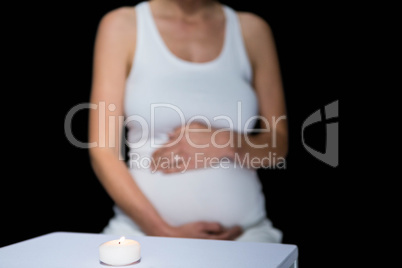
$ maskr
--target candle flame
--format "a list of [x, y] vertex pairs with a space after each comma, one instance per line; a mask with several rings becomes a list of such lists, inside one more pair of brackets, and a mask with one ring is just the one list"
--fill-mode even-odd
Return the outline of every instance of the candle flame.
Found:
[[119, 240], [119, 244], [123, 243], [125, 241], [125, 237], [123, 235]]

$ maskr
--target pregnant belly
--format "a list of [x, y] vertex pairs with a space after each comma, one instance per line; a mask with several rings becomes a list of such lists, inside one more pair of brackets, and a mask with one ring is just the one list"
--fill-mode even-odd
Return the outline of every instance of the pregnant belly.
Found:
[[175, 226], [196, 221], [215, 221], [220, 222], [223, 226], [228, 227], [235, 225], [239, 225], [246, 228], [256, 223], [260, 220], [265, 217], [265, 202], [261, 185], [255, 170], [244, 169], [238, 166], [231, 165], [219, 168], [213, 168], [192, 170], [181, 173], [173, 174], [153, 173], [149, 170], [137, 169], [130, 169], [135, 180], [144, 193], [160, 214], [168, 223]]

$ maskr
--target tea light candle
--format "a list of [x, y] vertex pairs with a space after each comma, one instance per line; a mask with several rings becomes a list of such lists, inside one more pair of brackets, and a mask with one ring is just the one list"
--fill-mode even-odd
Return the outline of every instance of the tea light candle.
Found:
[[127, 265], [132, 264], [140, 260], [141, 256], [140, 251], [140, 245], [136, 240], [125, 239], [125, 237], [121, 237], [119, 240], [115, 240], [109, 241], [104, 243], [99, 246], [99, 258], [101, 262], [108, 265], [117, 266]]

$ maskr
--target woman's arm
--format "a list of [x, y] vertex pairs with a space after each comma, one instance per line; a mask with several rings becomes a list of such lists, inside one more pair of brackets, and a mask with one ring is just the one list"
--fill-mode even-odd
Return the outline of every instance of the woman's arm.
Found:
[[[259, 103], [261, 120], [261, 132], [256, 135], [241, 135], [241, 145], [235, 146], [230, 154], [238, 154], [240, 160], [248, 154], [249, 159], [257, 158], [258, 159], [266, 160], [269, 153], [275, 154], [277, 158], [282, 157], [286, 157], [288, 150], [288, 131], [285, 101], [278, 57], [272, 32], [269, 26], [263, 19], [252, 13], [240, 13], [239, 17], [246, 46], [247, 51], [253, 68], [253, 85], [256, 91]], [[262, 166], [266, 166], [270, 163], [265, 162], [261, 162]]]
[[135, 27], [129, 26], [135, 24], [132, 9], [122, 8], [110, 12], [103, 17], [99, 25], [95, 42], [94, 53], [92, 88], [90, 100], [91, 104], [97, 105], [98, 109], [90, 109], [89, 118], [89, 143], [96, 142], [97, 146], [89, 149], [91, 163], [94, 171], [106, 191], [118, 206], [139, 225], [144, 232], [151, 235], [165, 235], [167, 226], [133, 180], [125, 164], [119, 154], [122, 142], [121, 131], [118, 124], [119, 120], [124, 114], [123, 110], [125, 82], [130, 66], [131, 46], [135, 46]]

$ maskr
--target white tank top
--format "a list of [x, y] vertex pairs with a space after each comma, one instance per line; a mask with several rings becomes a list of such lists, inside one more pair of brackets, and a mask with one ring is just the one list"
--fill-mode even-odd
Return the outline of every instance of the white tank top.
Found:
[[151, 153], [168, 140], [168, 133], [190, 120], [210, 123], [212, 127], [232, 129], [239, 132], [245, 132], [245, 125], [250, 131], [255, 124], [258, 111], [258, 104], [255, 92], [251, 85], [252, 70], [247, 55], [236, 11], [223, 4], [226, 22], [223, 48], [216, 59], [203, 63], [196, 63], [183, 60], [172, 53], [165, 44], [157, 28], [148, 2], [142, 2], [136, 5], [137, 29], [137, 43], [132, 68], [126, 82], [125, 101], [125, 112], [128, 130], [127, 139], [130, 143], [129, 169], [134, 179], [162, 217], [171, 225], [178, 225], [195, 221], [217, 221], [226, 226], [241, 225], [244, 229], [255, 224], [266, 217], [264, 196], [256, 171], [232, 163], [173, 174], [152, 173], [149, 168]]

